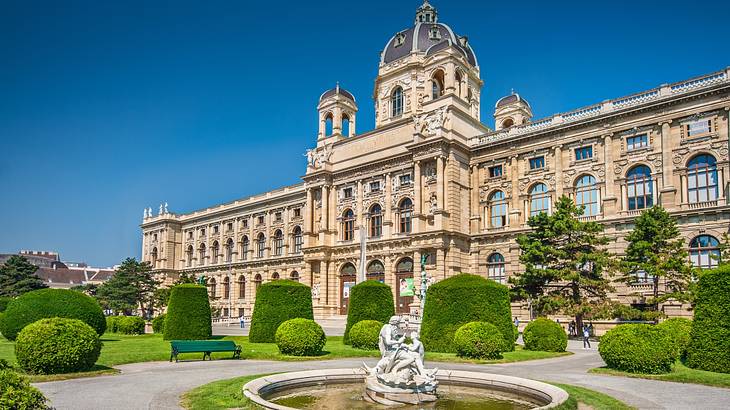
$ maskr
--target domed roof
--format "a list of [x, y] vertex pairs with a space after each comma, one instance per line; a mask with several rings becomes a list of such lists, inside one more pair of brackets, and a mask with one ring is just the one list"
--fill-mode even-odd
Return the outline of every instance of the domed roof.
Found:
[[513, 92], [509, 95], [501, 98], [495, 103], [495, 108], [499, 108], [505, 106], [519, 102], [523, 102], [525, 104], [529, 107], [529, 103], [518, 94]]
[[355, 97], [351, 93], [344, 89], [340, 87], [338, 82], [335, 88], [330, 89], [324, 92], [320, 97], [319, 101], [321, 102], [325, 99], [332, 96], [339, 95], [343, 96], [345, 98], [350, 99], [354, 103], [356, 102]]
[[[471, 65], [477, 66], [477, 59], [466, 37], [457, 36], [448, 25], [438, 22], [438, 16], [436, 10], [425, 0], [423, 5], [417, 10], [416, 19], [413, 27], [408, 28], [397, 33], [389, 40], [381, 55], [381, 62], [387, 64], [407, 56], [413, 52], [422, 52], [430, 55], [449, 46], [453, 46], [460, 51]], [[439, 48], [434, 49], [438, 44]]]

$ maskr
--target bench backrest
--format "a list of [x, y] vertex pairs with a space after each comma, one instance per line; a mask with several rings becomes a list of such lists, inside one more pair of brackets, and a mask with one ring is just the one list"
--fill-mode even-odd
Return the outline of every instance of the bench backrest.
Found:
[[220, 351], [229, 351], [236, 350], [236, 345], [233, 341], [227, 340], [171, 340], [171, 346], [179, 352], [197, 352]]

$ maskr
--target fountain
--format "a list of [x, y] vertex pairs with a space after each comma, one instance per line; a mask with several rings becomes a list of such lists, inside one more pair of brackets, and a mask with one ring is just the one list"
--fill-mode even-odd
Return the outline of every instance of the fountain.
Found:
[[[253, 402], [265, 409], [287, 410], [300, 409], [342, 409], [365, 410], [393, 407], [408, 409], [445, 409], [454, 410], [483, 409], [487, 410], [553, 408], [568, 400], [568, 394], [558, 387], [528, 379], [477, 372], [449, 370], [426, 369], [423, 362], [424, 349], [415, 330], [408, 333], [403, 329], [405, 321], [394, 315], [381, 329], [379, 339], [381, 358], [375, 366], [371, 368], [364, 364], [360, 369], [327, 369], [277, 374], [256, 379], [243, 386], [244, 395]], [[406, 343], [406, 336], [410, 337], [412, 343]]]

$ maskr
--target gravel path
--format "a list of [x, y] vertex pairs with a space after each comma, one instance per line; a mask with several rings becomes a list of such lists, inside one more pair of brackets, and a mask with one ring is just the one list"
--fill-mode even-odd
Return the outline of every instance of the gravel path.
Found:
[[[341, 359], [335, 360], [296, 362], [286, 362], [243, 360], [239, 361], [227, 360], [183, 362], [178, 363], [156, 362], [133, 364], [118, 366], [122, 373], [117, 375], [36, 384], [58, 409], [92, 410], [105, 409], [179, 409], [180, 396], [186, 391], [212, 381], [254, 374], [315, 369], [360, 367], [362, 359]], [[568, 348], [576, 354], [571, 356], [509, 364], [487, 365], [437, 363], [429, 364], [443, 369], [457, 369], [510, 375], [546, 381], [560, 382], [582, 386], [603, 392], [641, 409], [730, 409], [730, 389], [716, 388], [697, 385], [598, 375], [585, 373], [590, 368], [602, 366], [602, 361], [596, 350], [581, 350], [579, 342], [571, 341]], [[371, 366], [376, 362], [369, 358], [366, 362]]]

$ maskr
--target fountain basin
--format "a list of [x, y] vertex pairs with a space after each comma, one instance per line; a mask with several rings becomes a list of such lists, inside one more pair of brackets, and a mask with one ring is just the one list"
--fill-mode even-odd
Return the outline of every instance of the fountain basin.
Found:
[[[568, 398], [568, 393], [558, 387], [532, 380], [509, 376], [476, 372], [453, 370], [440, 370], [435, 374], [440, 386], [445, 386], [447, 390], [463, 388], [470, 391], [484, 391], [504, 396], [505, 400], [517, 399], [524, 404], [521, 408], [530, 408], [547, 409], [555, 407], [565, 402]], [[326, 369], [276, 374], [252, 380], [243, 386], [243, 392], [245, 396], [258, 405], [266, 409], [283, 410], [292, 410], [297, 408], [278, 404], [272, 401], [288, 392], [311, 388], [310, 390], [329, 386], [346, 385], [359, 385], [365, 393], [365, 385], [366, 373], [361, 369]]]

